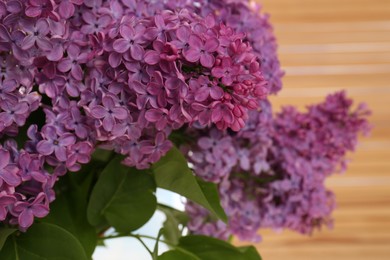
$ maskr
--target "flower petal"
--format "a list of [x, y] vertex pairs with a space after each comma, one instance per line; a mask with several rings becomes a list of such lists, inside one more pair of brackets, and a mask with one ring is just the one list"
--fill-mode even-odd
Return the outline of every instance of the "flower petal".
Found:
[[57, 69], [62, 72], [68, 72], [72, 67], [72, 63], [70, 59], [64, 59], [60, 61], [57, 66]]
[[215, 60], [214, 56], [208, 53], [203, 53], [205, 54], [200, 55], [200, 62], [204, 67], [209, 68], [213, 67], [214, 63], [215, 63]]
[[40, 154], [48, 156], [54, 152], [54, 146], [51, 141], [41, 140], [37, 145], [37, 150]]
[[196, 49], [192, 48], [188, 49], [188, 50], [184, 52], [184, 56], [187, 61], [192, 62], [197, 62], [200, 58], [200, 51]]
[[20, 214], [18, 218], [19, 225], [23, 228], [27, 228], [31, 226], [33, 223], [34, 217], [31, 209], [27, 208], [28, 209], [23, 210]]
[[113, 48], [116, 52], [120, 53], [124, 53], [129, 49], [131, 45], [130, 45], [129, 41], [128, 41], [124, 39], [116, 39], [113, 44]]
[[91, 109], [91, 115], [94, 117], [99, 119], [104, 118], [107, 114], [107, 110], [102, 106], [98, 105], [96, 106]]
[[154, 65], [158, 63], [160, 61], [160, 57], [158, 52], [150, 50], [145, 53], [144, 58], [145, 62], [150, 65]]

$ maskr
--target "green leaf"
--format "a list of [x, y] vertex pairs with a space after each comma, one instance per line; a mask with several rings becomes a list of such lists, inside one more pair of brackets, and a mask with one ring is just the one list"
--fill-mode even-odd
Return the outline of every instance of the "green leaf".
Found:
[[159, 161], [152, 166], [156, 183], [158, 187], [172, 191], [181, 195], [201, 205], [210, 211], [214, 215], [225, 222], [227, 221], [227, 217], [222, 207], [221, 208], [217, 187], [215, 184], [202, 181], [196, 178], [189, 167], [186, 160], [179, 150], [174, 147]]
[[167, 213], [167, 212], [171, 213], [178, 222], [180, 224], [186, 226], [189, 220], [189, 217], [187, 213], [166, 205], [162, 204], [158, 204], [158, 210], [162, 211], [163, 213]]
[[179, 239], [182, 235], [179, 225], [181, 225], [185, 226], [188, 221], [188, 215], [184, 212], [175, 209], [168, 206], [159, 204], [158, 206], [158, 210], [162, 211], [166, 216], [166, 220], [164, 221], [163, 226], [164, 227], [163, 232], [164, 240], [174, 245], [178, 244], [179, 240]]
[[201, 260], [201, 259], [189, 252], [187, 252], [183, 250], [182, 251], [178, 250], [171, 250], [164, 253], [157, 258], [159, 260]]
[[86, 253], [89, 258], [91, 257], [96, 247], [97, 243], [97, 235], [94, 227], [89, 224], [86, 217], [86, 209], [87, 203], [86, 199], [80, 196], [81, 190], [73, 189], [68, 192], [62, 194], [57, 197], [55, 201], [51, 204], [50, 209], [51, 207], [50, 213], [43, 221], [49, 223], [55, 224], [63, 228], [69, 232], [77, 238], [82, 245]]
[[178, 246], [194, 254], [203, 260], [218, 260], [222, 259], [227, 260], [261, 260], [261, 258], [254, 248], [246, 247], [237, 248], [227, 242], [210, 237], [197, 235], [193, 235], [180, 238]]
[[0, 259], [5, 260], [86, 260], [88, 259], [80, 242], [70, 233], [64, 229], [52, 224], [46, 223], [36, 223], [25, 233], [23, 233], [18, 236], [13, 235], [8, 238], [4, 247], [0, 252]]
[[100, 161], [105, 162], [109, 161], [109, 160], [113, 154], [113, 151], [109, 150], [101, 149], [96, 149], [92, 155], [92, 160], [95, 161]]
[[8, 237], [16, 231], [18, 229], [4, 227], [0, 227], [0, 250], [2, 249]]
[[118, 155], [108, 164], [102, 172], [92, 192], [87, 211], [87, 216], [89, 221], [92, 225], [96, 226], [105, 221], [111, 225], [119, 232], [124, 233], [128, 233], [139, 228], [151, 218], [156, 209], [157, 203], [154, 193], [156, 187], [152, 176], [145, 171], [141, 171], [121, 165], [122, 157]]
[[251, 260], [255, 260], [262, 259], [261, 257], [254, 246], [244, 246], [242, 247], [237, 247], [238, 250], [244, 254], [246, 258], [245, 259]]
[[176, 218], [175, 218], [171, 212], [166, 212], [166, 219], [163, 225], [164, 231], [163, 229], [163, 234], [165, 241], [175, 245], [178, 244], [179, 239], [181, 236], [181, 232], [179, 228], [179, 223]]

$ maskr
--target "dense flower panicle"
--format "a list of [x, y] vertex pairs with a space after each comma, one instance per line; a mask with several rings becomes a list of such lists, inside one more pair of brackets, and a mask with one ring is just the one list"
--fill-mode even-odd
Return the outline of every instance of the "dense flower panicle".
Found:
[[[264, 99], [270, 90], [262, 73], [262, 60], [242, 30], [236, 30], [212, 13], [205, 14], [191, 1], [177, 1], [109, 0], [105, 1], [75, 0], [8, 0], [0, 2], [0, 129], [2, 159], [0, 166], [0, 219], [11, 224], [19, 224], [20, 230], [25, 230], [32, 224], [34, 217], [42, 217], [47, 214], [49, 204], [54, 198], [53, 186], [57, 179], [68, 171], [78, 171], [82, 165], [89, 162], [93, 151], [98, 146], [126, 155], [125, 164], [139, 168], [148, 168], [169, 150], [172, 145], [168, 138], [171, 131], [186, 125], [202, 127], [215, 126], [220, 130], [231, 129], [236, 132], [244, 127], [250, 110], [256, 109], [259, 100]], [[21, 135], [27, 133], [28, 140], [18, 146], [11, 138], [24, 139], [17, 136], [21, 128]]]
[[283, 77], [284, 73], [281, 69], [277, 54], [277, 45], [272, 26], [269, 22], [269, 16], [266, 14], [260, 14], [261, 6], [253, 1], [249, 0], [200, 0], [196, 11], [202, 14], [202, 16], [206, 16], [211, 13], [215, 15], [218, 22], [222, 22], [237, 32], [245, 34], [246, 39], [253, 49], [254, 52], [261, 62], [261, 68], [265, 79], [267, 80], [269, 93], [274, 94], [281, 90], [282, 86], [281, 78]]
[[[257, 234], [259, 227], [279, 229], [288, 228], [305, 234], [309, 234], [324, 225], [332, 226], [331, 214], [335, 205], [334, 194], [324, 186], [325, 178], [335, 172], [346, 169], [346, 152], [354, 150], [359, 133], [368, 133], [369, 127], [366, 118], [369, 112], [363, 105], [352, 111], [352, 101], [346, 98], [344, 91], [328, 96], [325, 102], [308, 107], [307, 113], [302, 113], [291, 107], [285, 108], [272, 119], [270, 109], [263, 105], [263, 113], [251, 113], [246, 127], [232, 138], [228, 132], [216, 132], [216, 128], [196, 133], [198, 142], [184, 149], [195, 173], [201, 177], [218, 183], [222, 204], [229, 218], [228, 225], [212, 220], [208, 214], [193, 203], [187, 204], [187, 212], [192, 216], [188, 227], [193, 233], [212, 234], [220, 238], [225, 238], [231, 233], [242, 239], [257, 241], [261, 238]], [[208, 154], [211, 147], [205, 146], [201, 140], [213, 138], [215, 143], [228, 139], [237, 157], [231, 159], [228, 171], [219, 164], [225, 157], [214, 154], [213, 160], [207, 162], [206, 157], [198, 158], [200, 154]], [[214, 232], [217, 226], [219, 233]]]

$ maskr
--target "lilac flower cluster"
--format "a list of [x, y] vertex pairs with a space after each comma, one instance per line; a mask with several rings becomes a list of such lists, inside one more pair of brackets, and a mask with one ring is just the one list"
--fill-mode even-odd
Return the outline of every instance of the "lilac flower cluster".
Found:
[[263, 74], [268, 84], [269, 93], [274, 94], [281, 90], [282, 86], [281, 78], [283, 77], [284, 73], [281, 69], [277, 54], [277, 45], [272, 26], [269, 21], [269, 15], [265, 14], [261, 14], [261, 6], [256, 2], [249, 0], [208, 0], [201, 4], [198, 12], [205, 16], [209, 14], [214, 14], [219, 22], [222, 22], [231, 27], [236, 31], [245, 34], [246, 39], [252, 47], [255, 53], [260, 60]]
[[[255, 54], [259, 58], [263, 75], [267, 82], [267, 86], [269, 93], [274, 94], [281, 90], [282, 86], [281, 79], [285, 73], [281, 70], [277, 54], [277, 43], [274, 35], [272, 26], [269, 21], [269, 15], [261, 13], [261, 6], [254, 1], [248, 0], [185, 0], [171, 1], [167, 0], [165, 1], [157, 1], [160, 3], [164, 2], [164, 7], [173, 10], [180, 8], [186, 8], [204, 17], [213, 15], [218, 23], [224, 23], [236, 31], [245, 35], [245, 39], [252, 47]], [[142, 3], [139, 7], [143, 6]]]
[[8, 0], [0, 2], [0, 54], [1, 64], [0, 87], [0, 140], [3, 144], [0, 148], [0, 221], [19, 226], [24, 231], [32, 224], [34, 217], [44, 217], [49, 212], [49, 203], [54, 200], [53, 184], [68, 171], [78, 171], [82, 164], [88, 163], [95, 148], [99, 146], [126, 155], [125, 164], [139, 168], [147, 168], [169, 150], [173, 144], [167, 139], [171, 131], [185, 125], [203, 127], [215, 126], [219, 130], [231, 129], [237, 131], [243, 128], [248, 117], [248, 111], [258, 108], [259, 100], [264, 99], [269, 91], [262, 73], [262, 61], [244, 34], [211, 13], [203, 16], [196, 4], [186, 1], [98, 0]]
[[[215, 129], [198, 133], [197, 142], [185, 149], [187, 157], [193, 165], [195, 173], [204, 178], [218, 183], [222, 204], [229, 217], [228, 225], [211, 219], [207, 211], [192, 203], [187, 204], [187, 211], [192, 217], [189, 226], [191, 232], [217, 236], [224, 239], [233, 234], [242, 239], [256, 241], [260, 239], [257, 233], [259, 228], [290, 229], [309, 235], [313, 230], [322, 226], [332, 224], [331, 213], [335, 204], [333, 193], [325, 188], [324, 182], [326, 177], [335, 172], [345, 169], [346, 163], [345, 156], [347, 152], [354, 150], [359, 133], [367, 133], [369, 128], [366, 118], [369, 113], [363, 104], [352, 111], [352, 101], [346, 98], [344, 91], [327, 97], [326, 101], [320, 104], [308, 107], [308, 112], [302, 113], [291, 107], [285, 108], [273, 118], [264, 100], [262, 114], [252, 112], [247, 127], [232, 137], [227, 131], [215, 133]], [[213, 148], [204, 145], [204, 140], [214, 138], [215, 143], [222, 142], [238, 155], [222, 165], [218, 162], [226, 160], [224, 155], [213, 152]]]

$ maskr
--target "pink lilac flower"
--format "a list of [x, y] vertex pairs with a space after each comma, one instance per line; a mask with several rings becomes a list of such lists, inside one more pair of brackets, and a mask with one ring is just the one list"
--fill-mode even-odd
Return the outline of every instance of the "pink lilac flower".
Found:
[[68, 155], [68, 158], [66, 162], [66, 166], [71, 170], [73, 171], [77, 171], [81, 168], [80, 164], [86, 164], [90, 161], [93, 148], [91, 144], [88, 142], [78, 142], [70, 147]]
[[[62, 0], [59, 5], [58, 8], [58, 13], [62, 18], [67, 19], [72, 17], [75, 11], [75, 9], [82, 4], [83, 4], [83, 0]], [[76, 4], [76, 7], [75, 6]]]
[[205, 43], [200, 37], [194, 34], [190, 36], [189, 35], [188, 44], [189, 45], [188, 49], [183, 52], [184, 56], [187, 60], [188, 61], [192, 62], [196, 62], [200, 60], [200, 63], [205, 67], [209, 68], [213, 67], [215, 60], [214, 56], [211, 54], [216, 51], [219, 45], [219, 41], [215, 38], [212, 38], [206, 39]]
[[17, 103], [13, 101], [11, 101], [12, 99], [10, 100], [1, 102], [0, 107], [3, 112], [0, 113], [0, 121], [3, 123], [4, 127], [8, 127], [12, 125], [11, 124], [15, 123], [16, 125], [20, 126], [24, 125], [26, 118], [26, 113], [28, 112], [29, 108], [28, 104], [27, 102], [23, 102]]
[[67, 50], [68, 58], [62, 59], [58, 64], [58, 70], [62, 72], [66, 72], [70, 71], [70, 74], [77, 80], [82, 80], [83, 76], [82, 67], [81, 69], [81, 64], [86, 62], [87, 60], [87, 53], [81, 53], [81, 52], [80, 48], [76, 45], [70, 45]]
[[33, 201], [29, 202], [16, 202], [14, 207], [13, 208], [13, 212], [19, 214], [18, 219], [19, 224], [20, 228], [25, 230], [26, 229], [33, 224], [34, 217], [44, 218], [49, 212], [49, 210], [47, 206], [40, 203], [45, 199], [45, 195], [41, 192]]
[[143, 38], [145, 32], [145, 28], [141, 26], [138, 26], [134, 28], [129, 26], [124, 25], [120, 29], [120, 34], [123, 38], [118, 39], [113, 42], [113, 49], [118, 52], [120, 53], [124, 53], [129, 50], [130, 50], [130, 54], [133, 59], [137, 60], [141, 60], [143, 58], [144, 52], [144, 48], [140, 45], [145, 42]]
[[103, 96], [102, 102], [103, 106], [99, 105], [92, 107], [90, 110], [91, 115], [96, 118], [102, 120], [102, 124], [103, 128], [107, 131], [111, 131], [114, 127], [116, 123], [116, 120], [123, 120], [127, 118], [128, 117], [128, 113], [126, 109], [116, 104], [114, 98], [113, 98], [109, 96], [105, 96], [104, 98]]
[[37, 151], [43, 155], [47, 156], [54, 153], [57, 159], [62, 162], [66, 161], [68, 157], [67, 154], [67, 148], [72, 145], [76, 142], [75, 136], [70, 133], [66, 133], [59, 135], [54, 127], [50, 125], [46, 125], [42, 130], [43, 140], [37, 144]]
[[31, 48], [36, 45], [39, 49], [44, 50], [51, 50], [52, 46], [48, 37], [46, 36], [50, 33], [49, 25], [48, 21], [45, 19], [41, 19], [35, 22], [35, 24], [27, 21], [21, 21], [24, 23], [23, 26], [24, 32], [28, 33], [27, 34], [27, 35], [23, 40], [21, 44], [23, 50], [27, 50]]
[[28, 0], [27, 6], [25, 12], [25, 14], [29, 17], [33, 17], [33, 18], [42, 16], [43, 17], [47, 17], [53, 10], [54, 9], [52, 4], [50, 0]]
[[149, 155], [150, 160], [153, 162], [157, 162], [161, 156], [168, 152], [172, 147], [172, 144], [168, 141], [166, 139], [163, 133], [160, 132], [156, 134], [156, 137], [154, 143], [155, 144], [149, 143], [145, 145], [141, 148], [142, 153]]

